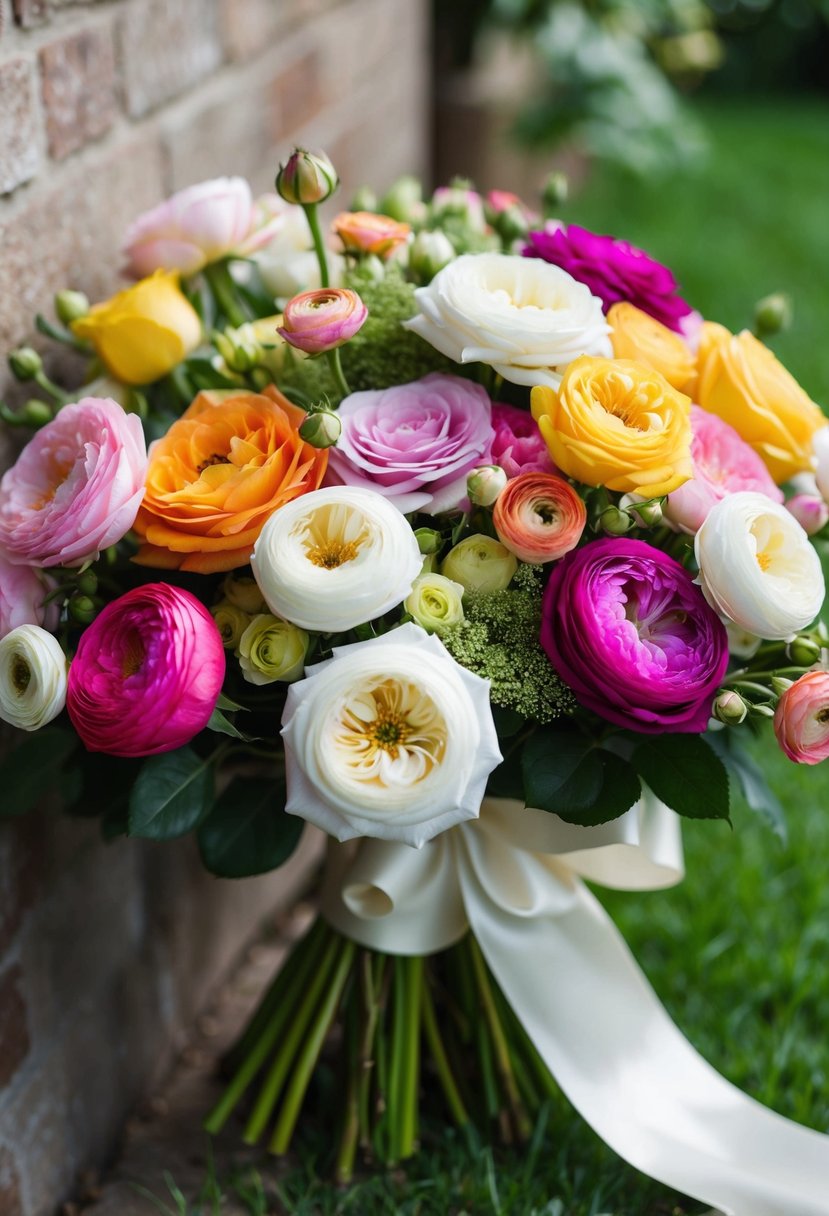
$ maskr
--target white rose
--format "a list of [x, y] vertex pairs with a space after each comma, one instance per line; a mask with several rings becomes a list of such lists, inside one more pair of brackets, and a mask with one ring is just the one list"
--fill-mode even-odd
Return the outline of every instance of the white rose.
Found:
[[769, 640], [786, 639], [812, 622], [820, 610], [824, 596], [824, 581], [820, 561], [803, 528], [785, 507], [756, 492], [743, 491], [729, 495], [711, 508], [695, 539], [695, 555], [700, 568], [699, 582], [708, 601], [716, 610], [748, 632]]
[[829, 504], [829, 425], [819, 428], [813, 438], [813, 445], [815, 460], [815, 477], [817, 488], [822, 498]]
[[458, 665], [436, 639], [411, 622], [377, 639], [334, 649], [334, 658], [309, 668], [305, 679], [289, 687], [283, 719], [288, 795], [286, 811], [309, 820], [341, 841], [361, 836], [400, 841], [416, 847], [458, 823], [478, 816], [489, 773], [502, 761], [488, 695], [489, 683]]
[[405, 518], [392, 503], [376, 491], [342, 485], [310, 492], [279, 508], [268, 520], [256, 543], [251, 564], [256, 581], [272, 613], [302, 628], [322, 632], [342, 632], [377, 618], [404, 600], [421, 571], [422, 559], [414, 533]]
[[445, 266], [428, 285], [415, 290], [415, 298], [421, 314], [404, 323], [444, 354], [460, 363], [481, 362], [491, 366], [506, 380], [515, 384], [559, 386], [563, 370], [570, 361], [585, 354], [613, 357], [608, 325], [599, 299], [566, 272], [539, 259], [493, 253], [465, 254]]
[[0, 642], [0, 718], [18, 729], [35, 731], [52, 720], [64, 709], [67, 683], [67, 661], [63, 651], [53, 635], [37, 625], [21, 625], [6, 635]]

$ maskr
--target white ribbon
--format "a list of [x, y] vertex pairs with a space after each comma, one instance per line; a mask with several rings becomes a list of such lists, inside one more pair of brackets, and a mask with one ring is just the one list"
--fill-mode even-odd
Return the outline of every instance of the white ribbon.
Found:
[[580, 828], [511, 800], [485, 799], [479, 820], [457, 826], [418, 851], [405, 845], [364, 839], [356, 850], [335, 844], [323, 898], [323, 913], [341, 932], [368, 947], [395, 954], [427, 954], [446, 948], [471, 928], [494, 975], [554, 1077], [577, 1110], [618, 1154], [652, 1177], [731, 1216], [829, 1216], [829, 1137], [802, 1127], [768, 1110], [721, 1077], [690, 1045], [670, 1019], [608, 916], [580, 879], [626, 890], [650, 890], [675, 884], [684, 874], [677, 816], [649, 793], [624, 816], [602, 827]]

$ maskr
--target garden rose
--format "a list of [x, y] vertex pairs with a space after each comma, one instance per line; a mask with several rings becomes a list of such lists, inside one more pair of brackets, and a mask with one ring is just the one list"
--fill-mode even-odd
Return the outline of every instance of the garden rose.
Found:
[[0, 639], [0, 719], [19, 729], [30, 731], [38, 730], [59, 715], [65, 704], [67, 684], [67, 661], [62, 649], [54, 636], [37, 625], [23, 623]]
[[675, 332], [630, 302], [620, 302], [613, 305], [608, 312], [607, 319], [612, 328], [611, 337], [615, 358], [634, 360], [645, 364], [658, 372], [676, 389], [684, 392], [695, 375], [696, 363], [687, 343]]
[[329, 452], [329, 480], [374, 490], [384, 495], [404, 513], [422, 509], [434, 514], [454, 508], [466, 498], [466, 475], [477, 465], [488, 460], [492, 438], [490, 400], [483, 388], [459, 377], [434, 373], [411, 383], [351, 394], [343, 400], [337, 412], [343, 430], [336, 447]]
[[42, 626], [52, 632], [58, 623], [59, 610], [56, 604], [45, 604], [45, 598], [54, 584], [48, 578], [32, 567], [12, 563], [0, 550], [0, 639], [20, 625], [27, 624]]
[[529, 233], [524, 255], [533, 258], [540, 258], [562, 269], [587, 286], [593, 295], [601, 300], [606, 310], [619, 301], [628, 301], [672, 330], [680, 331], [683, 318], [692, 312], [691, 306], [677, 294], [677, 283], [669, 269], [635, 246], [609, 236], [595, 234], [576, 225], [558, 225]]
[[291, 682], [301, 677], [304, 669], [305, 658], [310, 642], [309, 634], [294, 625], [269, 614], [259, 614], [250, 621], [240, 639], [237, 652], [242, 673], [246, 681], [255, 685], [265, 685], [276, 681]]
[[526, 472], [509, 481], [505, 489], [496, 500], [493, 513], [493, 524], [501, 542], [523, 562], [543, 563], [557, 560], [576, 546], [584, 530], [587, 516], [584, 501], [565, 480], [552, 474], [540, 472]]
[[247, 564], [265, 521], [281, 506], [319, 486], [326, 467], [327, 455], [303, 442], [297, 431], [305, 416], [303, 411], [289, 402], [271, 385], [263, 393], [210, 391], [200, 393], [181, 418], [153, 445], [142, 505], [134, 526], [143, 543], [135, 559], [140, 565], [205, 573], [230, 570]]
[[127, 413], [113, 400], [88, 397], [63, 407], [53, 420], [37, 431], [0, 482], [0, 543], [8, 560], [42, 567], [78, 566], [97, 557], [99, 552], [120, 540], [133, 525], [143, 494], [148, 459], [140, 419]]
[[127, 259], [126, 273], [140, 279], [159, 269], [190, 275], [232, 252], [249, 234], [253, 225], [254, 213], [250, 187], [242, 177], [223, 177], [187, 187], [138, 217], [127, 231], [122, 250]]
[[506, 589], [517, 571], [517, 561], [513, 553], [500, 542], [489, 536], [475, 533], [461, 541], [450, 550], [442, 563], [441, 572], [468, 591], [492, 592]]
[[664, 516], [684, 532], [696, 533], [713, 505], [729, 494], [744, 490], [756, 491], [776, 502], [782, 502], [783, 495], [774, 482], [760, 457], [738, 434], [732, 427], [717, 416], [693, 404], [690, 411], [692, 434], [691, 453], [692, 477], [672, 492], [663, 507]]
[[195, 349], [202, 337], [201, 323], [197, 313], [178, 287], [178, 273], [159, 270], [106, 301], [93, 306], [89, 313], [73, 322], [70, 328], [78, 337], [90, 341], [110, 373], [123, 383], [135, 385], [149, 384], [167, 374]]
[[552, 460], [566, 475], [592, 486], [603, 486], [614, 491], [638, 493], [650, 497], [669, 493], [691, 477], [689, 399], [672, 387], [658, 372], [633, 361], [583, 357], [570, 364], [557, 392], [543, 385], [532, 390], [532, 413], [547, 444]]
[[427, 633], [440, 633], [458, 623], [464, 619], [463, 603], [464, 587], [443, 575], [429, 571], [416, 579], [409, 595], [404, 602], [404, 608]]
[[297, 295], [287, 303], [284, 310], [283, 325], [277, 331], [286, 342], [309, 355], [324, 353], [344, 344], [361, 328], [368, 316], [368, 310], [356, 292], [349, 289], [333, 288], [321, 288]]
[[226, 650], [236, 650], [243, 634], [252, 619], [248, 614], [229, 600], [225, 599], [212, 606], [210, 610], [221, 637], [223, 645]]
[[807, 672], [791, 685], [780, 697], [774, 715], [774, 730], [778, 743], [789, 759], [797, 763], [817, 764], [829, 757], [829, 673], [821, 670]]
[[333, 221], [332, 228], [340, 238], [346, 251], [385, 257], [407, 241], [411, 230], [410, 224], [400, 222], [388, 216], [366, 211], [342, 212]]
[[332, 659], [309, 668], [305, 679], [290, 686], [283, 721], [288, 793], [285, 811], [301, 816], [342, 841], [361, 836], [400, 841], [418, 847], [459, 822], [477, 817], [489, 773], [502, 760], [488, 697], [489, 683], [458, 665], [439, 642], [414, 624], [408, 624], [368, 642], [336, 648]]
[[428, 285], [415, 290], [419, 315], [404, 323], [442, 353], [460, 363], [481, 362], [491, 366], [509, 382], [526, 385], [545, 384], [556, 388], [566, 364], [584, 353], [610, 355], [609, 328], [601, 310], [601, 302], [571, 276], [540, 261], [496, 253], [466, 254], [447, 264]]
[[180, 748], [205, 728], [218, 700], [225, 674], [225, 659], [221, 636], [208, 610], [190, 593], [164, 582], [139, 586], [106, 606], [82, 635], [70, 667], [67, 706], [71, 722], [88, 751], [120, 756], [145, 756]]
[[571, 688], [582, 705], [611, 722], [644, 733], [705, 731], [713, 699], [729, 663], [726, 628], [706, 602], [691, 576], [677, 561], [642, 541], [626, 538], [599, 539], [568, 554], [553, 569], [544, 594], [540, 641], [556, 671]]
[[814, 435], [827, 423], [821, 411], [772, 353], [747, 330], [734, 336], [723, 326], [708, 322], [703, 327], [698, 356], [698, 378], [695, 398], [700, 406], [731, 424], [762, 458], [775, 482], [782, 483], [798, 472], [811, 470]]
[[820, 560], [802, 527], [784, 506], [759, 493], [743, 491], [728, 495], [712, 507], [695, 537], [695, 554], [700, 570], [699, 581], [707, 599], [717, 611], [748, 632], [769, 640], [783, 640], [809, 625], [818, 614], [824, 599], [824, 582]]
[[506, 404], [494, 403], [492, 407], [492, 424], [494, 437], [491, 452], [491, 459], [511, 478], [522, 472], [533, 471], [556, 472], [537, 423], [528, 411]]
[[319, 490], [283, 507], [271, 516], [256, 543], [251, 563], [256, 580], [271, 612], [302, 628], [323, 632], [341, 632], [377, 618], [404, 600], [421, 570], [422, 559], [415, 536], [404, 516], [378, 492], [350, 486], [339, 486]]

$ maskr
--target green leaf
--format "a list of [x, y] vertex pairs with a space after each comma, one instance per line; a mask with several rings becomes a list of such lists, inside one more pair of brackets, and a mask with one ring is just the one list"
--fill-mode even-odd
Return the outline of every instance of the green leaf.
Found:
[[225, 715], [222, 711], [216, 708], [212, 713], [208, 721], [206, 729], [238, 739], [248, 742], [252, 741], [256, 737], [241, 732]]
[[691, 818], [714, 818], [730, 820], [730, 807], [728, 775], [724, 764], [700, 736], [692, 734], [665, 734], [645, 737], [637, 746], [631, 759], [634, 767], [656, 796], [680, 815]]
[[526, 804], [557, 814], [567, 822], [586, 826], [600, 824], [616, 818], [627, 811], [638, 799], [641, 791], [638, 776], [627, 761], [599, 746], [586, 736], [572, 732], [538, 731], [525, 744], [522, 755], [522, 769]]
[[233, 700], [223, 693], [220, 693], [216, 704], [216, 709], [223, 711], [230, 712], [247, 711], [247, 707]]
[[787, 840], [788, 834], [784, 807], [771, 788], [762, 770], [735, 739], [731, 731], [723, 730], [706, 736], [706, 742], [722, 760], [730, 774], [734, 777], [746, 803], [750, 809], [760, 815], [784, 844]]
[[129, 835], [161, 841], [180, 837], [198, 825], [210, 809], [214, 795], [213, 756], [202, 758], [189, 748], [183, 748], [150, 757], [143, 765], [131, 794], [129, 804]]
[[239, 878], [266, 872], [281, 866], [292, 854], [299, 840], [304, 824], [302, 819], [284, 812], [285, 792], [284, 781], [279, 778], [246, 778], [236, 777], [217, 800], [211, 813], [199, 829], [198, 840], [203, 862], [208, 870], [220, 877]]
[[74, 732], [55, 727], [46, 727], [26, 736], [0, 763], [0, 788], [2, 795], [0, 802], [0, 817], [20, 817], [33, 808], [58, 781], [63, 764], [77, 747], [78, 739]]

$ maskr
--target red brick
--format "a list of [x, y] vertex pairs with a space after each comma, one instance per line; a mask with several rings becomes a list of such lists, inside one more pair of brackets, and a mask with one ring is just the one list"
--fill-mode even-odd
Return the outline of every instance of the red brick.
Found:
[[0, 1151], [0, 1213], [4, 1216], [25, 1216], [21, 1198], [20, 1183], [15, 1160], [12, 1154], [7, 1148], [3, 1147]]
[[119, 30], [120, 54], [123, 70], [126, 109], [132, 118], [141, 117], [183, 92], [218, 67], [222, 59], [217, 0], [133, 0], [121, 19]]
[[248, 59], [267, 50], [272, 44], [271, 40], [281, 27], [286, 9], [270, 0], [221, 0], [220, 23], [222, 38], [228, 57], [234, 60]]
[[37, 141], [37, 108], [34, 65], [25, 58], [18, 57], [0, 66], [0, 193], [7, 193], [34, 176], [39, 166], [41, 158]]
[[15, 1074], [28, 1054], [30, 1045], [25, 1006], [19, 987], [22, 977], [21, 967], [13, 965], [0, 976], [0, 1089], [4, 1088]]
[[40, 53], [41, 86], [49, 151], [52, 157], [61, 159], [105, 133], [111, 127], [115, 114], [115, 56], [111, 32], [107, 27], [99, 26], [82, 30], [43, 47]]
[[47, 20], [49, 15], [49, 0], [13, 0], [13, 11], [16, 22], [25, 29], [41, 24]]

